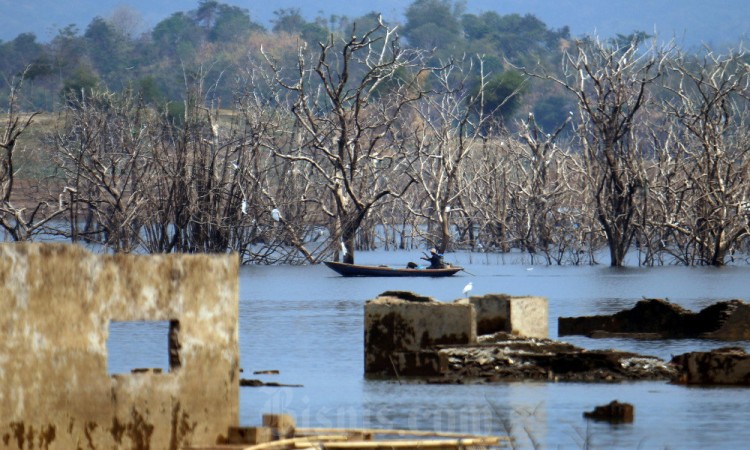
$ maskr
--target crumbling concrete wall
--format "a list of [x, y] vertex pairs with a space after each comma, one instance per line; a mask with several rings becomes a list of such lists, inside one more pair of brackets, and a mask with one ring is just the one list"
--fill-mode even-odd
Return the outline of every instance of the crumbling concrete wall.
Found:
[[575, 317], [558, 317], [558, 332], [560, 336], [569, 335], [584, 335], [592, 337], [606, 337], [634, 335], [643, 338], [659, 339], [678, 338], [698, 338], [724, 340], [750, 340], [750, 305], [740, 300], [721, 301], [707, 307], [696, 313], [663, 299], [645, 299], [637, 302], [633, 308], [610, 315]]
[[750, 340], [750, 304], [739, 300], [733, 300], [726, 302], [719, 302], [700, 311], [696, 318], [696, 323], [707, 322], [711, 320], [702, 320], [702, 316], [717, 316], [718, 326], [702, 333], [700, 338], [730, 341], [739, 341]]
[[387, 292], [375, 299], [367, 302], [365, 308], [365, 374], [381, 373], [395, 375], [421, 375], [439, 372], [439, 353], [434, 350], [434, 346], [476, 343], [476, 314], [471, 304], [442, 303], [426, 297], [419, 297], [411, 293], [391, 293]]
[[692, 352], [674, 356], [671, 362], [677, 369], [677, 374], [673, 381], [680, 384], [703, 385], [735, 385], [750, 386], [750, 356], [741, 347], [727, 347], [705, 352]]
[[548, 302], [545, 297], [531, 296], [511, 296], [503, 294], [489, 294], [482, 296], [473, 296], [468, 299], [461, 299], [457, 303], [468, 303], [474, 306], [476, 312], [477, 328], [477, 334], [481, 335], [504, 332], [527, 337], [548, 338]]
[[[3, 313], [0, 329], [0, 448], [23, 448], [62, 449], [91, 448], [176, 449], [185, 445], [212, 444], [238, 422], [239, 357], [238, 344], [238, 258], [230, 255], [96, 255], [71, 244], [0, 244], [0, 307]], [[107, 370], [107, 337], [110, 321], [171, 321], [170, 373], [145, 373], [110, 376]]]

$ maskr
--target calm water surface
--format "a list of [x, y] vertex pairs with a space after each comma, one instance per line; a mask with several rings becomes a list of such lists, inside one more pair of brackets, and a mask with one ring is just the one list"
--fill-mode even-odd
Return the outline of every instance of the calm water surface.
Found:
[[[750, 267], [704, 268], [669, 267], [612, 269], [606, 266], [566, 267], [529, 266], [495, 256], [450, 254], [447, 261], [463, 265], [471, 274], [439, 279], [343, 278], [324, 266], [242, 267], [240, 282], [240, 348], [243, 377], [304, 386], [295, 388], [241, 388], [240, 403], [241, 425], [260, 425], [262, 413], [279, 412], [294, 415], [299, 426], [409, 428], [488, 434], [511, 434], [516, 440], [516, 448], [586, 448], [665, 449], [747, 448], [750, 437], [750, 388], [690, 388], [659, 382], [642, 382], [607, 384], [524, 382], [489, 385], [419, 385], [363, 379], [364, 303], [386, 290], [408, 290], [446, 302], [460, 297], [464, 284], [473, 281], [473, 296], [491, 293], [546, 296], [549, 300], [550, 337], [557, 338], [557, 317], [613, 313], [632, 306], [643, 297], [661, 297], [695, 311], [717, 301], [738, 298], [748, 302]], [[560, 339], [587, 348], [616, 348], [670, 359], [670, 355], [737, 344], [750, 350], [750, 342], [731, 343], [693, 340], [641, 341], [622, 339], [595, 340], [582, 337], [567, 337]], [[583, 412], [616, 399], [635, 405], [635, 422], [618, 426], [584, 420]], [[374, 252], [356, 255], [359, 263], [402, 265], [419, 257], [418, 252]], [[252, 375], [260, 370], [280, 370], [280, 375]]]

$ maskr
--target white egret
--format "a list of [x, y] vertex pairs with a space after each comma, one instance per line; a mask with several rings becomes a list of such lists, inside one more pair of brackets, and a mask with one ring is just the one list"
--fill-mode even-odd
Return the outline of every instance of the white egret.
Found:
[[271, 217], [272, 215], [273, 220], [277, 222], [280, 221], [281, 217], [279, 210], [276, 208], [274, 208], [271, 212]]
[[241, 205], [241, 211], [243, 215], [246, 215], [247, 213], [247, 203], [246, 199], [243, 198]]
[[446, 213], [449, 213], [451, 211], [451, 207], [450, 205], [446, 205], [444, 209]]
[[472, 282], [469, 282], [463, 289], [462, 294], [463, 292], [464, 297], [468, 296], [473, 287], [473, 286]]
[[341, 242], [341, 251], [343, 256], [346, 256], [347, 254], [348, 253], [344, 242]]

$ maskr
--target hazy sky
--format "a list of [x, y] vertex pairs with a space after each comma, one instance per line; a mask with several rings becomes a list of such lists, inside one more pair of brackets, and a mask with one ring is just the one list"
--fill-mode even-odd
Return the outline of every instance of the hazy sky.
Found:
[[[607, 38], [617, 33], [628, 34], [635, 30], [658, 33], [663, 38], [675, 38], [682, 46], [693, 46], [705, 42], [716, 44], [736, 44], [740, 36], [750, 37], [750, 0], [723, 0], [719, 3], [705, 0], [466, 0], [467, 12], [476, 13], [492, 10], [502, 14], [517, 13], [521, 14], [532, 13], [552, 28], [569, 25], [573, 35], [592, 34]], [[47, 41], [56, 35], [58, 30], [74, 22], [82, 33], [95, 16], [109, 17], [118, 6], [129, 6], [143, 17], [144, 29], [149, 29], [174, 12], [191, 10], [197, 7], [199, 1], [151, 0], [0, 0], [0, 39], [5, 41], [13, 39], [21, 32], [34, 32], [40, 41]], [[247, 9], [253, 19], [269, 27], [274, 11], [283, 8], [299, 8], [308, 21], [319, 15], [326, 17], [335, 14], [353, 17], [377, 10], [388, 20], [401, 21], [405, 10], [413, 1], [385, 0], [332, 0], [320, 1], [298, 0], [226, 0], [222, 2]]]

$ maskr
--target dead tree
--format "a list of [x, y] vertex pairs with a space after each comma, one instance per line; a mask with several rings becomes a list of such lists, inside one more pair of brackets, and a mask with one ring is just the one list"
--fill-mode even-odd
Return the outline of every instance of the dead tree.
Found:
[[[148, 177], [149, 169], [148, 149], [150, 148], [148, 111], [133, 96], [102, 91], [89, 91], [82, 94], [80, 98], [69, 98], [67, 117], [56, 137], [56, 158], [65, 176], [65, 182], [71, 195], [68, 206], [72, 212], [70, 220], [70, 238], [75, 241], [81, 238], [102, 244], [115, 251], [132, 251], [140, 246], [144, 181]], [[83, 217], [89, 217], [82, 230], [78, 226], [78, 221]]]
[[[413, 155], [409, 160], [409, 176], [415, 181], [419, 191], [424, 200], [410, 207], [410, 213], [424, 222], [435, 226], [428, 226], [424, 238], [441, 253], [453, 249], [453, 224], [462, 223], [464, 229], [471, 230], [474, 222], [465, 199], [468, 189], [482, 174], [466, 169], [467, 164], [476, 150], [485, 144], [491, 129], [488, 125], [493, 115], [485, 113], [484, 100], [487, 77], [483, 70], [483, 60], [479, 58], [453, 62], [435, 71], [428, 80], [432, 85], [433, 92], [414, 104], [412, 120], [403, 123], [400, 142], [405, 146], [404, 151]], [[479, 85], [472, 91], [469, 86], [472, 80]]]
[[724, 265], [729, 255], [750, 233], [750, 135], [748, 131], [750, 116], [748, 97], [750, 82], [745, 53], [741, 52], [719, 55], [709, 52], [698, 62], [681, 54], [670, 61], [671, 76], [665, 85], [670, 94], [663, 102], [664, 112], [673, 123], [676, 145], [668, 151], [676, 152], [681, 164], [673, 169], [680, 172], [682, 184], [676, 187], [677, 192], [674, 197], [679, 198], [682, 208], [659, 225], [675, 234], [679, 242], [687, 241], [683, 248], [683, 262], [719, 266]]
[[[646, 167], [647, 179], [640, 199], [637, 249], [639, 256], [639, 264], [650, 265], [676, 261], [687, 264], [690, 244], [683, 236], [679, 236], [665, 224], [676, 220], [684, 215], [688, 200], [684, 179], [685, 171], [681, 169], [685, 163], [684, 153], [675, 151], [678, 145], [676, 127], [673, 123], [664, 120], [664, 114], [650, 113], [648, 146], [653, 149], [653, 156]], [[660, 105], [654, 105], [657, 111]]]
[[[32, 198], [28, 192], [25, 197], [18, 195], [17, 182], [18, 169], [16, 165], [19, 139], [32, 124], [38, 112], [22, 114], [19, 105], [20, 97], [26, 72], [25, 70], [20, 76], [10, 81], [9, 86], [8, 105], [4, 128], [0, 137], [0, 208], [0, 227], [15, 241], [27, 241], [51, 221], [65, 212], [61, 202], [48, 201], [46, 198]], [[48, 195], [43, 193], [44, 197]]]
[[314, 263], [323, 258], [329, 258], [340, 248], [327, 239], [335, 227], [323, 210], [327, 193], [318, 171], [310, 170], [305, 162], [282, 156], [305, 145], [309, 137], [296, 121], [294, 114], [286, 107], [291, 103], [288, 98], [289, 92], [277, 89], [276, 76], [265, 64], [251, 60], [244, 74], [244, 84], [238, 92], [236, 107], [243, 122], [243, 149], [236, 161], [235, 167], [240, 177], [238, 182], [248, 209], [244, 215], [249, 220], [242, 225], [249, 230], [247, 245], [243, 250], [247, 256], [247, 261], [257, 263]]
[[571, 119], [561, 124], [551, 133], [543, 133], [537, 124], [534, 115], [530, 113], [528, 119], [523, 121], [519, 139], [524, 145], [517, 145], [516, 157], [512, 161], [515, 174], [512, 192], [518, 206], [512, 213], [521, 217], [516, 221], [519, 226], [518, 234], [521, 245], [532, 257], [532, 263], [536, 254], [541, 254], [549, 265], [553, 262], [561, 263], [567, 249], [566, 238], [574, 231], [569, 228], [574, 223], [566, 219], [572, 208], [564, 200], [572, 194], [570, 187], [566, 182], [566, 162], [568, 155], [558, 144], [562, 131]]
[[513, 169], [513, 153], [511, 147], [515, 145], [511, 134], [499, 127], [500, 131], [496, 131], [494, 126], [487, 138], [483, 140], [481, 147], [467, 165], [465, 170], [474, 172], [480, 175], [468, 189], [465, 196], [466, 202], [475, 210], [479, 234], [485, 238], [474, 243], [473, 250], [509, 252], [514, 245], [512, 235], [510, 222], [512, 218], [513, 203], [511, 190], [515, 175]]
[[308, 60], [304, 47], [300, 49], [294, 78], [285, 76], [284, 70], [268, 56], [267, 61], [276, 76], [277, 83], [290, 97], [288, 105], [294, 116], [294, 123], [304, 138], [298, 147], [277, 149], [276, 156], [296, 162], [307, 171], [315, 172], [330, 201], [322, 207], [323, 212], [335, 221], [333, 241], [342, 243], [345, 262], [354, 263], [356, 233], [372, 208], [382, 199], [390, 195], [399, 195], [403, 189], [396, 191], [382, 173], [399, 171], [404, 157], [392, 150], [392, 130], [405, 105], [419, 98], [422, 93], [409, 69], [420, 65], [419, 54], [403, 50], [399, 45], [395, 32], [380, 21], [377, 26], [359, 35], [354, 26], [350, 37], [340, 42], [332, 36], [327, 42], [319, 44], [317, 55]]
[[643, 52], [635, 43], [621, 48], [595, 40], [577, 41], [573, 51], [565, 53], [562, 77], [542, 73], [535, 76], [556, 82], [574, 95], [578, 102], [577, 132], [582, 148], [588, 182], [591, 187], [592, 201], [596, 208], [595, 215], [606, 237], [612, 266], [621, 266], [631, 245], [635, 232], [636, 199], [643, 185], [644, 176], [640, 162], [642, 155], [638, 125], [638, 114], [649, 98], [649, 89], [662, 72], [666, 53], [654, 47]]
[[144, 230], [146, 244], [152, 251], [201, 252], [217, 252], [236, 251], [245, 259], [247, 248], [257, 227], [253, 222], [253, 195], [242, 186], [244, 168], [251, 164], [254, 145], [241, 115], [223, 114], [210, 94], [215, 89], [207, 85], [206, 69], [199, 68], [193, 72], [185, 71], [185, 86], [184, 115], [180, 117], [160, 116], [155, 126], [158, 131], [152, 138], [152, 174], [149, 178], [149, 188], [144, 192], [145, 208], [148, 213], [148, 220]]

